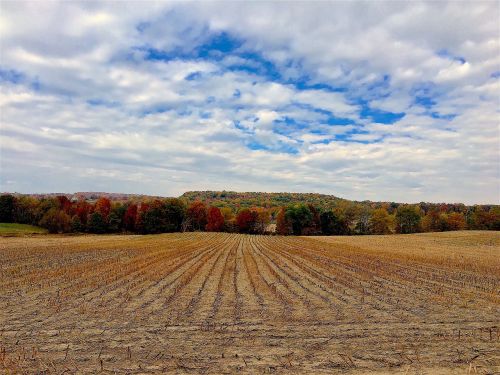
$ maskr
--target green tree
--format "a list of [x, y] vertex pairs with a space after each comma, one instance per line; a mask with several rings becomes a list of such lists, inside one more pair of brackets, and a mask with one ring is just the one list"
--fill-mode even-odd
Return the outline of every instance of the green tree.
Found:
[[107, 224], [103, 217], [101, 213], [96, 211], [91, 214], [87, 224], [88, 230], [91, 233], [101, 234], [106, 232], [107, 230]]
[[331, 211], [325, 211], [320, 216], [322, 234], [327, 235], [346, 235], [350, 233], [349, 227], [347, 222], [344, 218], [337, 215]]
[[5, 194], [0, 196], [0, 222], [6, 223], [10, 223], [14, 221], [15, 198], [13, 195], [7, 194]]
[[157, 200], [153, 202], [146, 212], [145, 211], [142, 217], [142, 226], [141, 231], [144, 233], [162, 233], [167, 231], [167, 222], [165, 212], [165, 206], [163, 202]]
[[14, 221], [18, 223], [37, 225], [40, 218], [37, 218], [37, 212], [40, 201], [30, 196], [21, 196], [16, 199], [15, 208]]
[[45, 198], [41, 199], [38, 205], [34, 214], [36, 223], [40, 223], [39, 222], [48, 211], [54, 208], [54, 209], [59, 210], [59, 203], [57, 199], [49, 198]]
[[114, 233], [119, 232], [120, 230], [121, 224], [121, 220], [119, 216], [118, 216], [116, 212], [112, 211], [109, 215], [108, 220], [108, 231]]
[[403, 205], [398, 207], [396, 214], [396, 229], [397, 233], [407, 234], [410, 233], [415, 233], [420, 231], [421, 217], [418, 208], [410, 205]]
[[82, 223], [80, 218], [78, 215], [74, 215], [71, 220], [71, 231], [75, 233], [77, 233], [84, 232], [85, 228], [84, 224]]
[[175, 198], [172, 198], [165, 200], [165, 206], [164, 206], [166, 221], [166, 232], [177, 232], [181, 230], [182, 223], [185, 217], [186, 209], [184, 202], [179, 199]]
[[295, 204], [297, 205], [292, 205], [287, 208], [285, 216], [290, 223], [292, 227], [292, 231], [294, 235], [301, 235], [303, 228], [312, 225], [313, 219], [313, 215], [310, 210], [306, 205], [302, 204]]
[[[118, 232], [124, 229], [125, 225], [124, 220], [125, 214], [127, 210], [128, 206], [125, 204], [117, 203], [113, 203], [115, 204], [112, 204], [111, 212], [109, 218], [109, 224], [110, 226], [109, 231], [112, 232]], [[111, 223], [111, 222], [113, 218], [114, 223]], [[115, 228], [110, 228], [113, 227]]]

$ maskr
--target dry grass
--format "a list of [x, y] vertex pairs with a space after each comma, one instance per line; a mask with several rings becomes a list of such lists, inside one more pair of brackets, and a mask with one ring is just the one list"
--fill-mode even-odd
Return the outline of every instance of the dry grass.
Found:
[[9, 373], [218, 373], [371, 373], [434, 374], [471, 373], [492, 374], [500, 371], [500, 234], [493, 232], [457, 232], [400, 236], [331, 237], [275, 237], [198, 233], [151, 236], [95, 236], [19, 238], [0, 238], [0, 368]]

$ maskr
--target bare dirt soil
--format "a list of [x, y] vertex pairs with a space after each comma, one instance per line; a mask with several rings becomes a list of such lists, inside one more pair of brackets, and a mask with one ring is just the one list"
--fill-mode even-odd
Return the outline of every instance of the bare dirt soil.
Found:
[[500, 374], [500, 232], [451, 232], [434, 234], [349, 237], [290, 237], [200, 233], [170, 234], [151, 236], [57, 236], [0, 238], [0, 372], [37, 374], [108, 373], [237, 373], [324, 374], [329, 373]]

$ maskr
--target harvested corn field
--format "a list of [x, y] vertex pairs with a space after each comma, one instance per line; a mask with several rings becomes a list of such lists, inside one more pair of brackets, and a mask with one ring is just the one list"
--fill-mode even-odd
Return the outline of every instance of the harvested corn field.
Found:
[[97, 236], [0, 238], [0, 369], [14, 373], [185, 373], [309, 373], [402, 373], [407, 374], [496, 373], [500, 372], [500, 234], [496, 232], [452, 232], [438, 234], [350, 237], [286, 237], [231, 234], [190, 233], [149, 236]]

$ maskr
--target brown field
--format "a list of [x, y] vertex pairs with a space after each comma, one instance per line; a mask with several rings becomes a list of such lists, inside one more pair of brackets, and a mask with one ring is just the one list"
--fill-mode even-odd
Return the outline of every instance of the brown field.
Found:
[[500, 374], [500, 232], [451, 232], [399, 236], [331, 237], [284, 237], [199, 233], [173, 234], [150, 236], [54, 236], [0, 238], [0, 370], [7, 373], [69, 374], [76, 373], [264, 373], [321, 374], [325, 373]]

